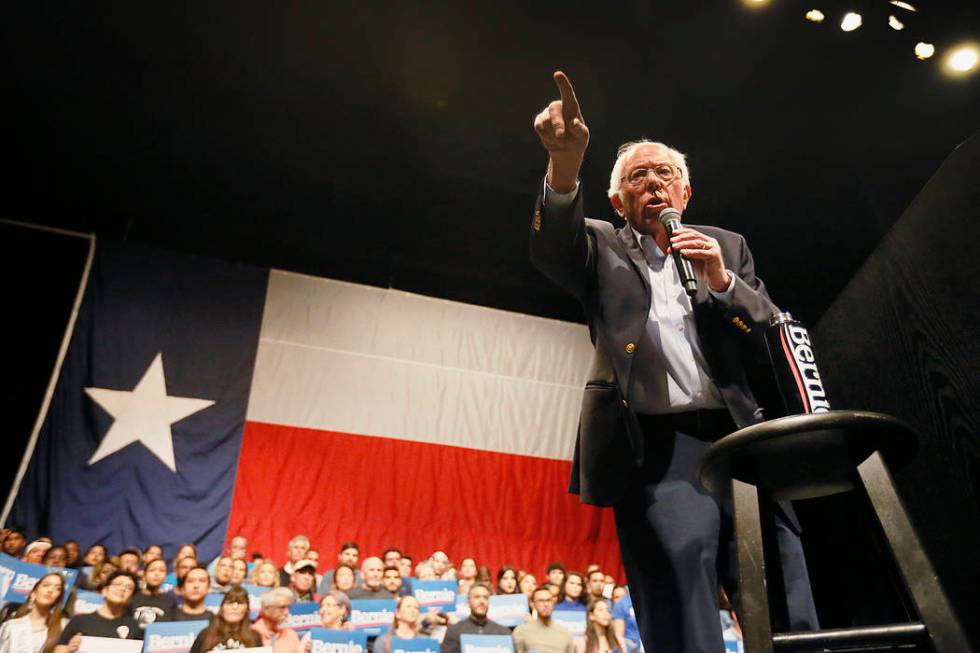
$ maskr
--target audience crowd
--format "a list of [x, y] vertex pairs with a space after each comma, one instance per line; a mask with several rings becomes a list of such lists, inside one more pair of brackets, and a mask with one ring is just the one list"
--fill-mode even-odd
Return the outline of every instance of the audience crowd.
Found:
[[[560, 562], [552, 562], [541, 579], [528, 571], [505, 565], [494, 573], [468, 556], [455, 565], [442, 550], [418, 561], [397, 548], [389, 548], [377, 556], [363, 556], [355, 541], [342, 543], [334, 567], [321, 572], [320, 555], [304, 534], [289, 540], [286, 563], [280, 567], [258, 552], [250, 552], [247, 538], [239, 534], [230, 540], [227, 552], [204, 564], [193, 544], [181, 545], [172, 560], [165, 560], [162, 546], [152, 544], [142, 549], [128, 548], [113, 555], [99, 543], [82, 552], [74, 539], [58, 544], [44, 536], [28, 544], [21, 530], [0, 530], [0, 549], [19, 560], [79, 571], [78, 579], [62, 609], [66, 585], [61, 573], [49, 573], [38, 581], [23, 604], [7, 604], [0, 612], [0, 653], [75, 653], [83, 636], [141, 639], [148, 623], [204, 619], [208, 624], [195, 639], [191, 653], [201, 653], [270, 645], [275, 653], [306, 653], [312, 642], [284, 625], [292, 604], [318, 602], [319, 626], [349, 631], [352, 599], [395, 599], [395, 617], [388, 632], [369, 643], [373, 653], [391, 653], [392, 638], [437, 637], [444, 653], [460, 653], [461, 634], [512, 635], [516, 653], [632, 653], [641, 648], [627, 590], [594, 564], [582, 572], [567, 570]], [[411, 590], [412, 580], [455, 580], [459, 594], [468, 598], [469, 615], [461, 619], [436, 609], [422, 610]], [[492, 594], [526, 594], [530, 610], [524, 623], [512, 629], [495, 623], [487, 617]], [[555, 609], [585, 612], [586, 633], [576, 640], [551, 618]], [[93, 613], [74, 614], [77, 589], [99, 593], [103, 602]], [[249, 596], [242, 584], [264, 588], [258, 619], [250, 621]], [[205, 600], [210, 593], [223, 595], [215, 614], [208, 610]], [[733, 612], [727, 622], [737, 628]]]

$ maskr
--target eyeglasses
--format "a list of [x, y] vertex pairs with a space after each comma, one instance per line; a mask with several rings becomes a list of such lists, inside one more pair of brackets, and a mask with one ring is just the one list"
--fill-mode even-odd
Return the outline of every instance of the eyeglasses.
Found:
[[640, 167], [635, 169], [627, 176], [622, 177], [620, 181], [627, 181], [632, 187], [640, 187], [645, 183], [652, 173], [661, 183], [667, 184], [672, 182], [681, 176], [680, 170], [674, 165], [667, 163], [661, 163], [649, 168]]
[[131, 592], [135, 590], [135, 585], [131, 583], [112, 583], [108, 585], [108, 587], [125, 591]]

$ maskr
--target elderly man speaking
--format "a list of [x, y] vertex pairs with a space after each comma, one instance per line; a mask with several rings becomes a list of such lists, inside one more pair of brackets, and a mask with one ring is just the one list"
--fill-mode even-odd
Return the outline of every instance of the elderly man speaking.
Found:
[[[570, 81], [561, 71], [553, 74], [561, 96], [537, 115], [533, 125], [550, 158], [531, 225], [531, 257], [537, 268], [583, 303], [596, 353], [585, 389], [569, 487], [587, 504], [613, 506], [621, 550], [641, 636], [647, 651], [711, 653], [724, 650], [718, 611], [718, 552], [727, 563], [727, 544], [721, 534], [730, 530], [731, 506], [702, 487], [696, 474], [699, 457], [713, 441], [739, 428], [765, 419], [747, 381], [746, 364], [765, 357], [764, 335], [769, 317], [778, 311], [755, 272], [752, 258], [743, 236], [717, 227], [689, 225], [674, 230], [672, 239], [659, 219], [665, 208], [684, 213], [693, 194], [685, 155], [658, 142], [638, 141], [622, 145], [611, 174], [608, 195], [613, 207], [627, 222], [620, 230], [607, 222], [585, 218], [578, 176], [590, 135]], [[816, 628], [817, 622], [795, 519], [788, 505], [776, 518], [792, 630]], [[674, 249], [690, 262], [697, 288], [691, 297], [684, 289], [673, 256]]]

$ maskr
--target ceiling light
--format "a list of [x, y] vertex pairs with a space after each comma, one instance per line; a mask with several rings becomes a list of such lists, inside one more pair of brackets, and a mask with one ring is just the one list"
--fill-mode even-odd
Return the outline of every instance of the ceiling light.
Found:
[[964, 73], [976, 69], [980, 56], [977, 47], [970, 45], [957, 47], [948, 56], [946, 62], [947, 66], [953, 71], [959, 73]]
[[841, 24], [841, 29], [846, 32], [851, 32], [862, 26], [862, 17], [859, 13], [849, 12], [843, 17]]
[[899, 0], [890, 0], [890, 4], [908, 11], [915, 12], [917, 11], [916, 7], [906, 2]]
[[923, 60], [927, 59], [933, 56], [935, 52], [935, 47], [932, 43], [918, 42], [915, 47], [915, 54], [918, 59]]
[[893, 15], [889, 15], [888, 23], [891, 28], [898, 31], [902, 30], [904, 28], [904, 24]]
[[821, 11], [817, 9], [812, 9], [806, 13], [805, 17], [808, 21], [816, 23], [821, 23], [825, 20], [825, 15]]

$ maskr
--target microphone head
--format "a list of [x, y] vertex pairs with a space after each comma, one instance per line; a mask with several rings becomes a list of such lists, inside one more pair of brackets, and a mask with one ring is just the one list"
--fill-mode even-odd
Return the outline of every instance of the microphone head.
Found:
[[681, 213], [673, 207], [667, 207], [660, 212], [658, 218], [660, 223], [665, 227], [667, 226], [668, 222], [673, 221], [681, 222]]

